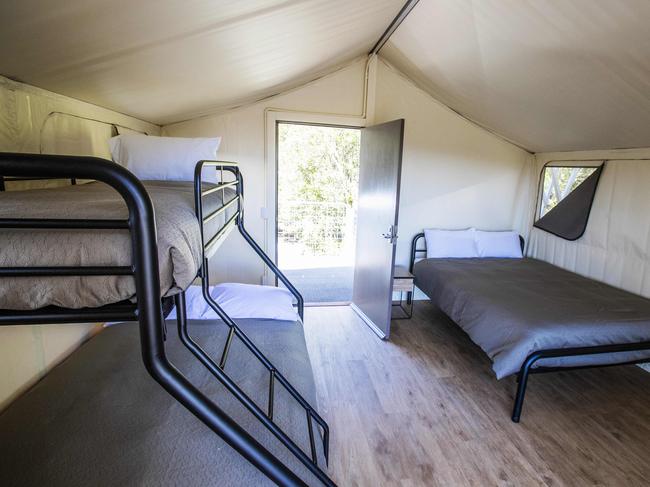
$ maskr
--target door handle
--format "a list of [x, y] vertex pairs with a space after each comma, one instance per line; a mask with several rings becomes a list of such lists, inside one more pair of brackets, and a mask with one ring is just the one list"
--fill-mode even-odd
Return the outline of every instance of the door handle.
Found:
[[388, 232], [386, 233], [381, 234], [382, 238], [389, 239], [391, 244], [395, 244], [397, 240], [398, 237], [397, 232], [397, 228], [395, 225], [391, 225]]

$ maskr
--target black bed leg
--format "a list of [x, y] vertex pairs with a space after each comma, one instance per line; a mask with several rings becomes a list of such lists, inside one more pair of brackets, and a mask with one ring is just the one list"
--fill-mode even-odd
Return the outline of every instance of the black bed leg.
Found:
[[523, 406], [529, 373], [529, 369], [525, 363], [517, 377], [518, 386], [514, 404], [513, 412], [512, 417], [512, 422], [519, 423]]

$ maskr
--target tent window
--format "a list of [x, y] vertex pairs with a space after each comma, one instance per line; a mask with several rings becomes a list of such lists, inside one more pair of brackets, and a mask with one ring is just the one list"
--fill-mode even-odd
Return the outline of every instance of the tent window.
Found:
[[545, 167], [543, 177], [543, 189], [541, 197], [541, 201], [539, 217], [541, 218], [578, 187], [591, 175], [597, 170], [597, 167]]
[[576, 240], [584, 234], [592, 204], [603, 165], [595, 167], [561, 167], [555, 166], [545, 167], [542, 177], [539, 212], [537, 220], [534, 226], [567, 240]]

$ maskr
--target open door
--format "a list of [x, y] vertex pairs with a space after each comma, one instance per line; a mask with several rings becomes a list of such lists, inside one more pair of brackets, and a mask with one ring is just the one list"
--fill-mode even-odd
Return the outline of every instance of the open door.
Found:
[[357, 216], [356, 253], [352, 302], [351, 306], [371, 328], [383, 339], [388, 338], [390, 331], [393, 270], [397, 237], [398, 209], [403, 141], [404, 119], [398, 120], [362, 129], [360, 144], [359, 192]]

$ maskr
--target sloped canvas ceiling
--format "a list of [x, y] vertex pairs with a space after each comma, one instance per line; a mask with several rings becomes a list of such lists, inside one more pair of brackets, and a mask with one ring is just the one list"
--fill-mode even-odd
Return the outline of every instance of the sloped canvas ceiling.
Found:
[[256, 99], [299, 84], [369, 51], [403, 5], [403, 0], [187, 0], [68, 0], [60, 2], [45, 0], [1, 0], [0, 5], [0, 74], [40, 87], [160, 124], [186, 119], [218, 108]]
[[646, 0], [561, 0], [421, 0], [379, 53], [437, 98], [460, 113], [532, 151], [545, 151], [645, 147], [650, 145], [650, 3]]

